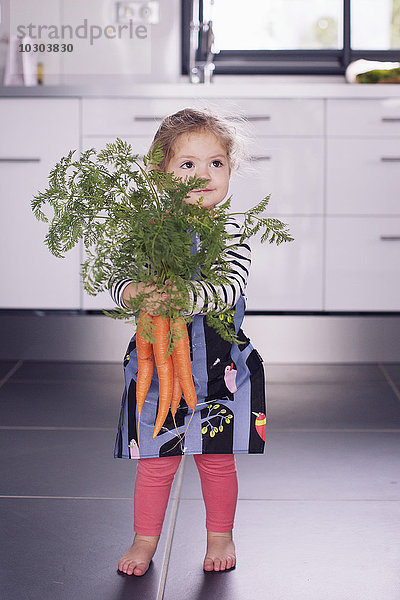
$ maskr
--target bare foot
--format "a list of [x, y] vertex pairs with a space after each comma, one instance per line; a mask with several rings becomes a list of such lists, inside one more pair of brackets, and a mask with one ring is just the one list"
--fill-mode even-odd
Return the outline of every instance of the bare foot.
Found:
[[222, 533], [207, 531], [207, 549], [203, 567], [204, 571], [221, 571], [228, 570], [234, 567], [236, 563], [235, 546], [233, 540], [231, 531]]
[[136, 534], [132, 545], [119, 561], [118, 566], [118, 570], [129, 575], [141, 576], [148, 570], [150, 562], [156, 550], [158, 542], [160, 536], [144, 536]]

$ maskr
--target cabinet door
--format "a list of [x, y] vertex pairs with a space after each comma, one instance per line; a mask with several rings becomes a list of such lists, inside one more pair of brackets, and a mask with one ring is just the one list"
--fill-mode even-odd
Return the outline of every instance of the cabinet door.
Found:
[[252, 254], [251, 270], [247, 288], [247, 310], [282, 311], [294, 311], [323, 310], [323, 217], [302, 217], [292, 216], [288, 218], [279, 217], [288, 224], [295, 241], [288, 243], [283, 243], [278, 246], [267, 243], [261, 244], [258, 238], [251, 240]]
[[363, 98], [359, 99], [327, 99], [327, 135], [332, 136], [394, 137], [400, 137], [400, 98], [367, 99]]
[[[102, 292], [95, 296], [90, 295], [82, 288], [82, 309], [87, 310], [108, 310], [114, 308], [115, 306], [108, 292]], [[121, 136], [121, 139], [131, 144], [133, 153], [138, 154], [142, 156], [148, 152], [151, 142], [151, 137], [131, 136]], [[114, 142], [116, 136], [110, 136], [108, 137], [84, 137], [82, 140], [82, 149], [85, 150], [92, 147], [99, 151], [103, 149], [107, 143]]]
[[245, 211], [271, 193], [270, 206], [271, 213], [278, 212], [282, 214], [318, 215], [323, 213], [323, 196], [324, 142], [322, 138], [264, 138], [260, 137], [254, 141], [250, 149], [251, 164], [232, 174], [229, 194], [233, 194], [232, 201], [232, 209], [239, 211]]
[[334, 138], [328, 139], [327, 146], [327, 213], [332, 215], [337, 214], [400, 214], [400, 196], [398, 186], [400, 175], [400, 136], [398, 139], [382, 138], [369, 139], [365, 138], [352, 139], [348, 138]]
[[400, 311], [400, 217], [391, 218], [385, 217], [327, 217], [326, 274], [326, 309], [344, 311]]
[[1, 99], [0, 104], [0, 180], [2, 215], [0, 227], [0, 267], [2, 284], [0, 295], [0, 307], [14, 309], [76, 309], [80, 308], [79, 261], [80, 251], [78, 247], [68, 252], [64, 259], [57, 258], [50, 254], [43, 241], [48, 225], [37, 222], [32, 212], [30, 203], [33, 196], [47, 187], [49, 171], [61, 157], [67, 154], [69, 149], [79, 149], [79, 101], [74, 99]]

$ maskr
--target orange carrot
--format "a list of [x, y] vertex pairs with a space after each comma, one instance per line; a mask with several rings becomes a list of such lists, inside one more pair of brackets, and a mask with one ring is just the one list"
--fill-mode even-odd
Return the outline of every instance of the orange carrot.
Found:
[[180, 385], [183, 391], [184, 397], [187, 405], [194, 410], [197, 403], [197, 397], [193, 380], [191, 366], [189, 341], [188, 337], [187, 328], [184, 319], [180, 318], [172, 319], [171, 326], [172, 333], [178, 333], [179, 338], [177, 341], [173, 351], [174, 361]]
[[153, 345], [153, 350], [155, 362], [159, 380], [159, 403], [157, 416], [153, 433], [154, 440], [164, 423], [169, 411], [172, 397], [173, 387], [173, 368], [171, 355], [167, 354], [168, 350], [170, 321], [167, 317], [155, 316], [153, 320], [154, 326], [154, 336], [156, 341]]
[[172, 357], [174, 376], [174, 382], [172, 398], [171, 403], [171, 413], [174, 418], [182, 396], [182, 390], [177, 372], [176, 359], [176, 355], [173, 350]]
[[151, 384], [154, 367], [154, 361], [152, 344], [143, 338], [144, 321], [151, 322], [153, 317], [147, 313], [142, 312], [139, 317], [136, 338], [136, 344], [138, 364], [138, 371], [136, 389], [136, 402], [139, 418], [140, 421], [140, 417], [141, 411]]

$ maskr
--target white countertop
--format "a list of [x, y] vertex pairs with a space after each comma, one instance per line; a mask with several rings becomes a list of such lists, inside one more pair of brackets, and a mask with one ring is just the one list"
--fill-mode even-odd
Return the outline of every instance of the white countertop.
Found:
[[0, 86], [0, 97], [140, 97], [177, 98], [211, 98], [215, 97], [244, 98], [385, 98], [400, 98], [400, 84], [360, 84], [315, 82], [299, 83], [289, 82], [285, 83], [251, 82], [247, 79], [242, 81], [237, 79], [226, 82], [220, 80], [208, 85], [183, 83], [150, 83], [146, 84], [106, 83], [88, 86], [76, 86], [62, 85], [52, 86], [12, 87]]

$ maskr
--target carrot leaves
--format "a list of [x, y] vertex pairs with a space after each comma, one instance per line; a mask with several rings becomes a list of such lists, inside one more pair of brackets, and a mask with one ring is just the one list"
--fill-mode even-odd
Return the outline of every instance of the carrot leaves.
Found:
[[[33, 198], [31, 204], [34, 214], [38, 220], [50, 224], [44, 241], [51, 253], [59, 258], [82, 241], [85, 251], [81, 272], [84, 288], [92, 296], [110, 288], [113, 282], [123, 279], [131, 279], [136, 283], [146, 284], [147, 288], [129, 301], [129, 306], [105, 313], [115, 318], [130, 319], [138, 316], [144, 301], [156, 290], [165, 294], [168, 300], [165, 316], [174, 317], [190, 312], [190, 295], [193, 279], [200, 279], [214, 286], [229, 283], [230, 266], [226, 254], [230, 239], [225, 227], [230, 214], [240, 214], [244, 216], [242, 241], [262, 231], [261, 241], [280, 243], [292, 240], [284, 223], [264, 216], [269, 196], [246, 213], [230, 213], [230, 199], [210, 210], [205, 210], [200, 203], [189, 204], [184, 201], [190, 191], [204, 187], [208, 180], [192, 177], [185, 181], [156, 168], [164, 156], [160, 145], [143, 157], [134, 153], [130, 144], [118, 138], [98, 152], [93, 148], [86, 150], [76, 159], [73, 149], [51, 169], [48, 179], [48, 187]], [[227, 339], [234, 340], [230, 306], [217, 296], [213, 299], [215, 308], [206, 315], [210, 323]]]

